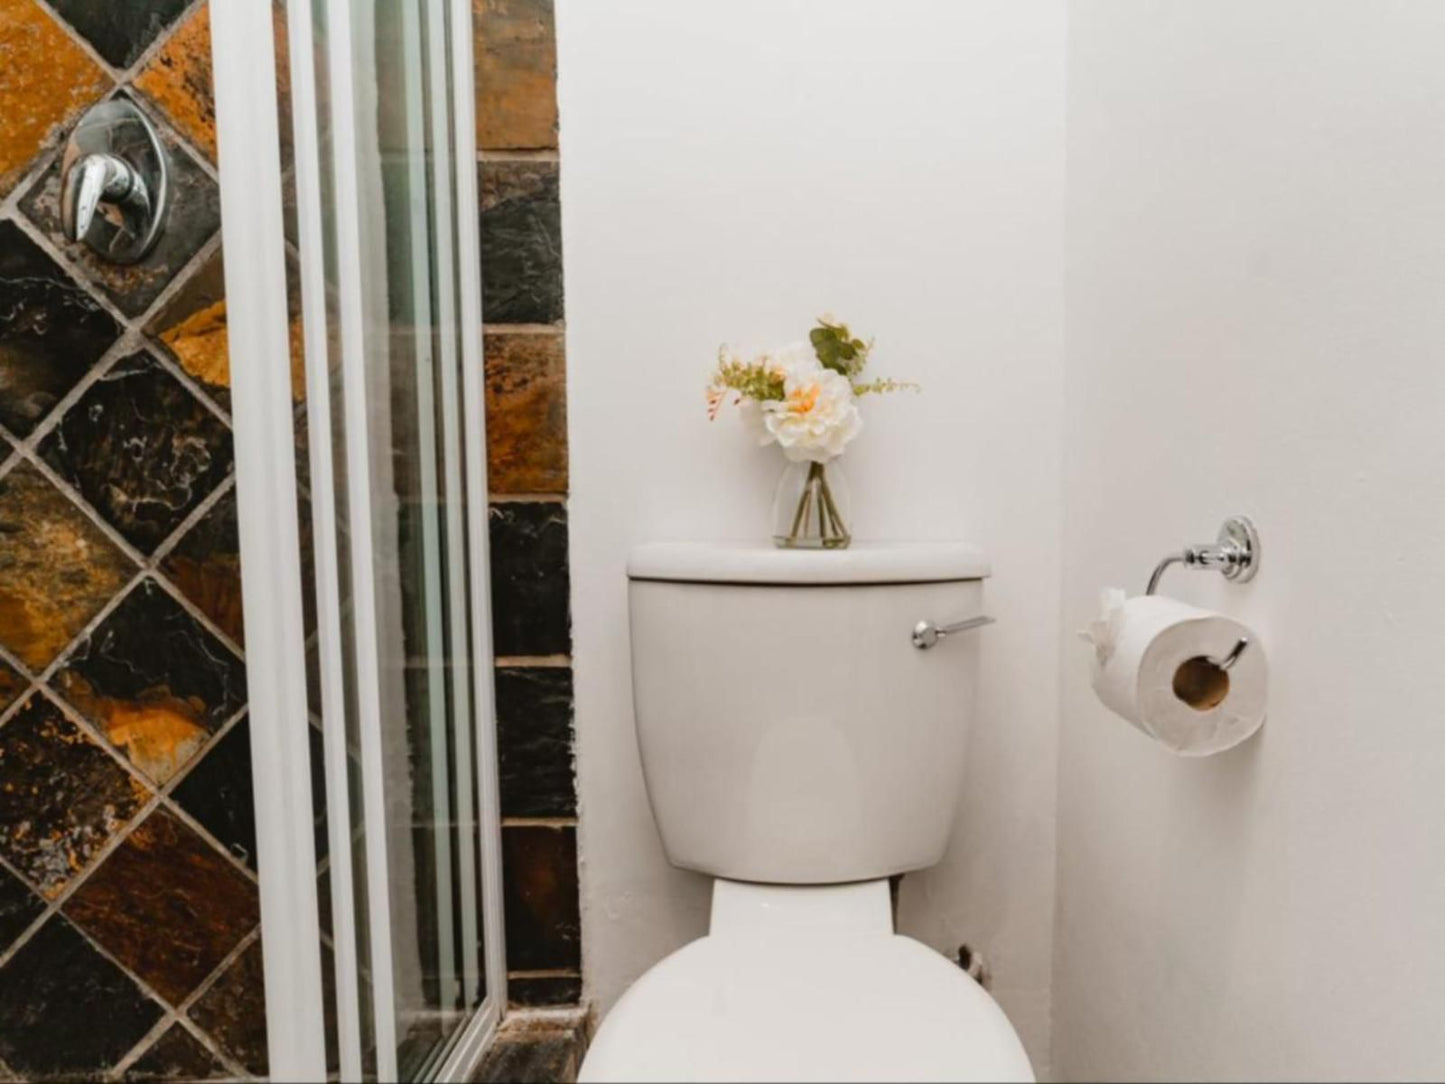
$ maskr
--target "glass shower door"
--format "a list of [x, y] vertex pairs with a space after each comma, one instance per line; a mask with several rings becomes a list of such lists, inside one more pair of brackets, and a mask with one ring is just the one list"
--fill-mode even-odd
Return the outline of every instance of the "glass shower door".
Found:
[[[321, 1054], [287, 1008], [303, 1014], [326, 1039], [328, 1067], [346, 1079], [446, 1079], [463, 1071], [480, 1050], [502, 1002], [499, 876], [487, 582], [480, 327], [469, 3], [458, 0], [291, 0], [266, 46], [283, 43], [269, 88], [255, 71], [223, 71], [227, 30], [256, 46], [265, 21], [251, 12], [215, 10], [217, 83], [232, 327], [243, 318], [248, 290], [260, 302], [293, 263], [287, 327], [304, 368], [306, 392], [295, 443], [306, 449], [292, 469], [291, 491], [300, 501], [293, 548], [272, 536], [241, 543], [248, 620], [275, 632], [265, 643], [280, 667], [295, 666], [296, 616], [287, 599], [251, 592], [257, 577], [287, 593], [292, 573], [314, 593], [315, 635], [300, 642], [308, 674], [301, 695], [323, 735], [313, 785], [325, 793], [326, 826], [309, 918], [296, 914], [304, 893], [273, 886], [279, 920], [263, 914], [273, 1077], [279, 1048], [303, 1077]], [[252, 480], [238, 467], [243, 520], [287, 520], [278, 427], [258, 415], [278, 404], [276, 335], [256, 349], [252, 381], [235, 374], [238, 399], [254, 384], [253, 412], [236, 407], [238, 461], [251, 446]], [[269, 790], [283, 806], [299, 806], [301, 783], [287, 721], [253, 722], [254, 744], [290, 743], [292, 756], [263, 784], [265, 750], [257, 758], [258, 806]], [[295, 260], [287, 258], [285, 207], [233, 214], [232, 206], [260, 180], [279, 194], [286, 146], [294, 147]], [[274, 136], [227, 120], [264, 114], [264, 104], [236, 99], [244, 84], [250, 93], [290, 86]], [[296, 833], [313, 831], [294, 814], [261, 831], [260, 850], [303, 850]], [[270, 231], [269, 268], [233, 270], [232, 243], [259, 248], [254, 229]], [[248, 161], [249, 183], [227, 161], [237, 144], [276, 161], [276, 178]], [[322, 1018], [315, 1020], [310, 968], [297, 962], [317, 958]], [[270, 876], [293, 878], [308, 859], [289, 854], [290, 865]], [[295, 679], [278, 711], [295, 713]], [[278, 577], [271, 564], [298, 564]], [[262, 868], [263, 912], [269, 871]]]

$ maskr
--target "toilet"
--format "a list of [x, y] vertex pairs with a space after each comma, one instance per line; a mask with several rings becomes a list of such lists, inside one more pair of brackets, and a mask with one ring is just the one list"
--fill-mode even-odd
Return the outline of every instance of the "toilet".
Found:
[[894, 932], [888, 878], [937, 864], [947, 844], [956, 809], [976, 684], [979, 630], [915, 638], [920, 621], [941, 627], [982, 614], [987, 561], [976, 548], [955, 543], [856, 545], [845, 551], [783, 550], [752, 545], [667, 543], [636, 548], [628, 564], [632, 668], [637, 739], [651, 808], [670, 863], [714, 878], [709, 933], [657, 963], [631, 986], [605, 1018], [579, 1071], [581, 1081], [1033, 1080], [1022, 1044], [998, 1005], [967, 973], [936, 951]]

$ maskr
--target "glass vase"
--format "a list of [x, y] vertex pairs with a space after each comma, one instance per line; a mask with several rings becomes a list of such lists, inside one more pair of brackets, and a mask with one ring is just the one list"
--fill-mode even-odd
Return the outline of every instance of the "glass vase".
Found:
[[841, 468], [836, 460], [828, 463], [789, 462], [775, 490], [772, 511], [774, 544], [782, 548], [843, 549], [849, 546], [852, 537], [848, 525], [851, 515], [850, 494]]

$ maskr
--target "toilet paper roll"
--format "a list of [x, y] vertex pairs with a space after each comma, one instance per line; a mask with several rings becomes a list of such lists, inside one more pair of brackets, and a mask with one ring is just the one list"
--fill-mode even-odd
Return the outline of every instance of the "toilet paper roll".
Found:
[[[1103, 703], [1142, 732], [1182, 756], [1202, 756], [1224, 751], [1248, 739], [1264, 723], [1268, 672], [1266, 656], [1258, 636], [1237, 620], [1160, 596], [1143, 596], [1126, 599], [1122, 590], [1105, 592], [1104, 612], [1085, 634], [1095, 645], [1093, 687]], [[1244, 638], [1249, 645], [1228, 669], [1218, 666]]]

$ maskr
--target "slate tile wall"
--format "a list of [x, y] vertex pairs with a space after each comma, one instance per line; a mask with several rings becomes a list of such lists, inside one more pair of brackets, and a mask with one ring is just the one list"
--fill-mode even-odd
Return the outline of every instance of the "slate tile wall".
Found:
[[554, 13], [552, 0], [474, 0], [478, 92], [478, 131], [489, 480], [497, 711], [510, 1000], [518, 1006], [576, 1005], [582, 993], [576, 838], [577, 804], [573, 765], [573, 709], [568, 562], [564, 301], [562, 279]]
[[[265, 1074], [264, 1014], [240, 592], [207, 3], [199, 0], [0, 0], [0, 1007], [0, 1078], [182, 1079]], [[513, 1002], [529, 1005], [575, 1004], [581, 997], [567, 560], [565, 367], [552, 6], [549, 0], [474, 0], [485, 296], [486, 392], [508, 942]], [[119, 94], [147, 111], [170, 148], [177, 185], [166, 237], [146, 262], [128, 270], [103, 263], [64, 239], [58, 227], [58, 149], [73, 124], [90, 105]]]

